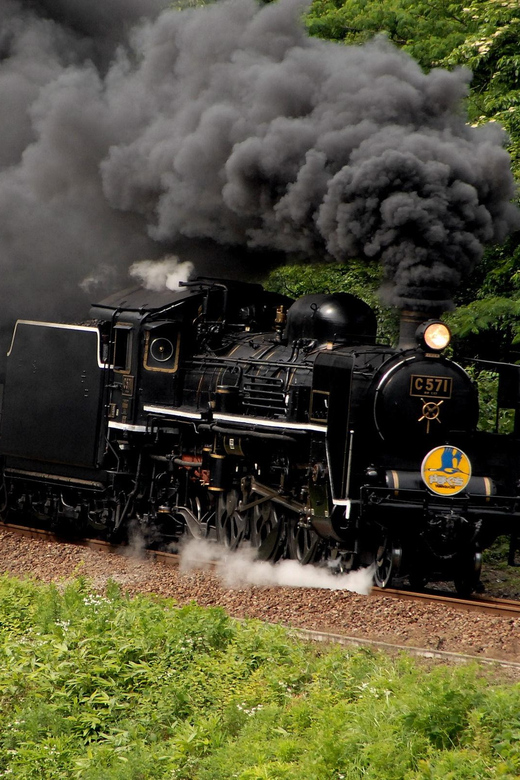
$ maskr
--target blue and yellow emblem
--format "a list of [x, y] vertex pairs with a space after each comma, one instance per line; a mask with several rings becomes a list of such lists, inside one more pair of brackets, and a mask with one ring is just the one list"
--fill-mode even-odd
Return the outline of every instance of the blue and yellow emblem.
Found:
[[421, 475], [424, 482], [429, 489], [437, 495], [448, 496], [454, 496], [466, 488], [471, 477], [471, 464], [468, 457], [458, 448], [447, 445], [437, 447], [430, 451], [423, 460], [421, 468]]

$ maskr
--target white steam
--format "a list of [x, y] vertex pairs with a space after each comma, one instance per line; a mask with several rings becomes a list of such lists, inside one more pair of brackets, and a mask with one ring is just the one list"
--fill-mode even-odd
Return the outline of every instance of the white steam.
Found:
[[170, 256], [159, 261], [147, 260], [134, 263], [130, 268], [129, 272], [131, 276], [139, 280], [146, 289], [159, 292], [165, 290], [176, 290], [181, 282], [187, 282], [194, 270], [193, 264], [189, 261], [181, 262], [174, 256]]
[[213, 567], [216, 574], [224, 586], [234, 588], [249, 586], [267, 586], [312, 588], [332, 590], [345, 590], [364, 595], [369, 595], [373, 584], [373, 567], [364, 568], [341, 575], [334, 574], [329, 569], [300, 564], [293, 560], [284, 560], [274, 564], [263, 561], [254, 560], [255, 551], [248, 547], [232, 553], [206, 541], [193, 539], [186, 543], [181, 552], [181, 571], [203, 570]]

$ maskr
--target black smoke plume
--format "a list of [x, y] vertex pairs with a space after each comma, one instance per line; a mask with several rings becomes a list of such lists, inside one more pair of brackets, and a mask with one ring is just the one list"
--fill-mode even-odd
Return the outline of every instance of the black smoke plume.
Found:
[[[510, 203], [516, 193], [502, 131], [495, 123], [477, 128], [467, 126], [461, 107], [471, 77], [466, 70], [423, 72], [411, 58], [381, 39], [357, 48], [309, 38], [300, 19], [305, 7], [300, 0], [285, 0], [262, 7], [253, 0], [222, 0], [210, 6], [181, 11], [166, 9], [167, 0], [0, 0], [0, 302], [5, 318], [41, 314], [65, 317], [99, 285], [108, 293], [136, 260], [157, 258], [188, 246], [181, 259], [195, 261], [202, 245], [192, 242], [209, 239], [221, 246], [272, 250], [342, 260], [355, 256], [381, 259], [391, 286], [390, 302], [410, 307], [447, 306], [454, 291], [479, 260], [485, 243], [500, 241], [519, 225], [518, 212]], [[199, 269], [209, 272], [207, 250]], [[251, 254], [255, 272], [259, 256]]]

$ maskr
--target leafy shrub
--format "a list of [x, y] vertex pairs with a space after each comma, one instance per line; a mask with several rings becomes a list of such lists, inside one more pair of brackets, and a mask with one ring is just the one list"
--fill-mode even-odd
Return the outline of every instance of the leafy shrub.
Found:
[[221, 609], [177, 608], [172, 602], [143, 597], [129, 599], [112, 583], [104, 596], [94, 593], [81, 578], [62, 590], [4, 577], [0, 579], [0, 777], [21, 780], [218, 780], [225, 778], [293, 780], [413, 780], [431, 778], [513, 778], [520, 772], [520, 686], [492, 686], [473, 669], [435, 668], [426, 672], [406, 656], [392, 659], [366, 649], [317, 647], [295, 640], [288, 630], [255, 622], [235, 623]]

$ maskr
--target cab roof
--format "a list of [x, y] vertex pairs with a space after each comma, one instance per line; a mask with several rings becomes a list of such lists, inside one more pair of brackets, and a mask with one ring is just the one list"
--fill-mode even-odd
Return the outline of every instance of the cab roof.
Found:
[[191, 287], [181, 288], [177, 291], [168, 290], [156, 291], [149, 290], [140, 287], [120, 291], [102, 300], [101, 302], [91, 304], [94, 310], [105, 310], [103, 313], [106, 317], [109, 312], [122, 311], [147, 312], [157, 312], [171, 305], [185, 300], [193, 296], [195, 292], [200, 292], [200, 290], [195, 290]]

